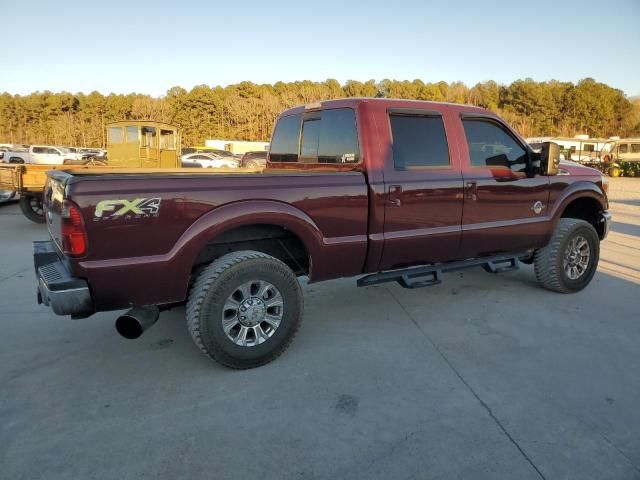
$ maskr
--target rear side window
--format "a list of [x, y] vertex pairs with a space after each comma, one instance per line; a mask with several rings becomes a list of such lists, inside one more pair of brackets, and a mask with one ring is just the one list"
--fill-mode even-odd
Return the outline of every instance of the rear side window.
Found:
[[631, 153], [640, 153], [640, 144], [631, 144]]
[[357, 163], [359, 159], [359, 149], [355, 115], [354, 110], [349, 108], [332, 109], [306, 114], [304, 118], [300, 115], [284, 117], [278, 122], [273, 137], [270, 150], [270, 161], [275, 162], [290, 162], [332, 164]]
[[270, 160], [273, 162], [297, 162], [298, 158], [299, 134], [300, 129], [301, 115], [293, 115], [283, 117], [277, 122], [270, 147]]
[[448, 147], [442, 116], [432, 116], [396, 114], [390, 114], [390, 122], [392, 135], [394, 167], [399, 170], [424, 167], [448, 167], [450, 163]]
[[500, 125], [491, 121], [475, 119], [464, 119], [463, 124], [469, 150], [471, 165], [475, 167], [506, 167], [515, 172], [526, 172], [527, 151]]

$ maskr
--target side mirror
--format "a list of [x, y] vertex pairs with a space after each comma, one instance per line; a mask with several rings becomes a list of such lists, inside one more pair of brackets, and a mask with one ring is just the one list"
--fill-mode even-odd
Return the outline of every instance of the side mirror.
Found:
[[544, 142], [540, 152], [540, 172], [544, 175], [556, 175], [558, 174], [560, 159], [560, 149], [558, 144], [551, 142]]

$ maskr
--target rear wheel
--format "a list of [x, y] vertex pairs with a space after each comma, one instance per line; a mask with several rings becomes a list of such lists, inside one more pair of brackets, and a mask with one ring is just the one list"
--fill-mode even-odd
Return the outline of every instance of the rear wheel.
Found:
[[27, 218], [33, 222], [38, 223], [45, 223], [44, 209], [41, 195], [32, 195], [23, 194], [20, 199], [20, 207], [23, 214]]
[[252, 169], [257, 168], [260, 166], [254, 161], [250, 161], [246, 163], [246, 168], [250, 168]]
[[210, 358], [230, 368], [243, 369], [258, 367], [274, 360], [288, 347], [300, 327], [303, 309], [303, 296], [301, 288], [293, 271], [281, 261], [264, 253], [253, 251], [241, 251], [228, 254], [213, 262], [201, 272], [191, 290], [187, 304], [187, 322], [190, 333], [197, 346]]
[[586, 287], [592, 279], [597, 268], [599, 257], [599, 239], [597, 233], [592, 225], [583, 220], [568, 218], [561, 218], [549, 244], [536, 252], [534, 263], [536, 277], [543, 287], [561, 293], [569, 293], [579, 291]]

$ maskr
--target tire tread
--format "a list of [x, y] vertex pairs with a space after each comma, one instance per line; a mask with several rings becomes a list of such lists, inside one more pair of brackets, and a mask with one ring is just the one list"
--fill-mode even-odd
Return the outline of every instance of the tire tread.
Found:
[[[254, 368], [273, 361], [285, 351], [294, 339], [299, 330], [301, 322], [297, 322], [294, 330], [285, 343], [278, 348], [265, 358], [253, 362], [239, 361], [223, 352], [216, 349], [209, 349], [205, 344], [201, 335], [200, 316], [204, 300], [208, 293], [215, 285], [220, 276], [229, 269], [246, 261], [258, 259], [266, 259], [280, 263], [282, 267], [289, 269], [283, 262], [267, 254], [256, 251], [246, 250], [227, 254], [215, 260], [200, 272], [189, 293], [186, 310], [186, 315], [188, 330], [196, 346], [211, 359], [227, 367], [240, 370]], [[302, 304], [300, 309], [302, 313]]]

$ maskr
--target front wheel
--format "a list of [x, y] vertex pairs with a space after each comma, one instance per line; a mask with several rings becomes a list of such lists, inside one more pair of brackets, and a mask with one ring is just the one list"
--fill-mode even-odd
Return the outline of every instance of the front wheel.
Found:
[[538, 281], [547, 289], [561, 293], [570, 293], [579, 291], [586, 287], [592, 279], [597, 268], [599, 257], [599, 237], [593, 226], [584, 220], [569, 218], [561, 218], [549, 244], [536, 252], [534, 262], [535, 273]]
[[44, 209], [41, 195], [31, 195], [23, 194], [20, 199], [20, 207], [23, 214], [27, 218], [33, 222], [38, 223], [45, 223]]
[[295, 274], [287, 265], [272, 256], [256, 251], [241, 251], [228, 254], [214, 261], [200, 273], [191, 289], [186, 310], [188, 328], [193, 340], [203, 353], [219, 363], [228, 367], [238, 369], [254, 368], [270, 362], [283, 353], [295, 336], [300, 326], [303, 312], [303, 294]]

